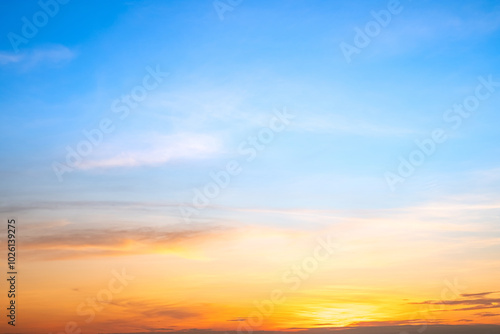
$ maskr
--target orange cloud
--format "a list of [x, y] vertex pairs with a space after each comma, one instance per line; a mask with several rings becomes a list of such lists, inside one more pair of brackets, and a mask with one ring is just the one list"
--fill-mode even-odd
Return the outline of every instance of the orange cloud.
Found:
[[149, 227], [124, 229], [102, 228], [86, 229], [62, 228], [57, 231], [49, 233], [39, 233], [25, 237], [23, 241], [23, 247], [29, 260], [57, 260], [95, 257], [118, 256], [158, 253], [173, 253], [182, 254], [183, 250], [191, 249], [202, 241], [229, 232], [227, 228], [212, 226], [200, 228], [180, 229], [174, 226], [153, 228]]

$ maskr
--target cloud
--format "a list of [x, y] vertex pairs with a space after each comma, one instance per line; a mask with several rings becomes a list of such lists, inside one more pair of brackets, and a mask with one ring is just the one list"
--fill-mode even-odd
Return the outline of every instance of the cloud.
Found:
[[461, 294], [462, 297], [475, 297], [484, 296], [500, 292], [500, 291], [493, 291], [491, 292], [474, 293], [472, 294]]
[[75, 53], [66, 47], [59, 45], [54, 46], [40, 49], [34, 49], [29, 56], [29, 62], [33, 65], [40, 63], [51, 63], [56, 64], [70, 60], [75, 57]]
[[239, 125], [262, 125], [267, 118], [270, 111], [266, 114], [252, 110], [245, 110], [245, 102], [249, 99], [248, 92], [236, 85], [221, 85], [217, 83], [210, 82], [208, 83], [199, 83], [195, 85], [180, 87], [166, 91], [160, 91], [153, 95], [143, 103], [152, 109], [151, 116], [159, 120], [169, 122], [177, 129], [186, 131], [186, 129], [196, 130], [205, 129], [209, 126], [227, 126], [230, 121], [232, 126]]
[[76, 53], [64, 46], [60, 45], [51, 45], [23, 52], [18, 54], [7, 52], [0, 52], [0, 65], [18, 64], [26, 70], [32, 69], [34, 67], [41, 64], [48, 64], [57, 65], [71, 60], [75, 57]]
[[168, 317], [176, 319], [182, 319], [191, 318], [197, 316], [198, 316], [198, 314], [187, 310], [183, 310], [167, 308], [160, 308], [162, 309], [157, 309], [151, 310], [147, 312], [143, 312], [144, 315], [149, 318], [162, 317]]
[[4, 52], [0, 52], [0, 65], [5, 65], [11, 63], [16, 63], [22, 60], [23, 57], [21, 55], [10, 53]]
[[[155, 305], [148, 307], [147, 309], [143, 303], [141, 309], [141, 314], [148, 319], [155, 318], [162, 318], [185, 319], [190, 318], [197, 317], [201, 314], [194, 312], [189, 308], [185, 307], [181, 307], [173, 305]], [[138, 310], [135, 306], [131, 309]]]
[[457, 300], [438, 300], [440, 301], [430, 300], [422, 302], [414, 302], [409, 304], [443, 305], [456, 306], [463, 305], [467, 305], [467, 307], [457, 308], [452, 309], [452, 311], [465, 311], [487, 309], [496, 308], [500, 308], [500, 298], [473, 298], [480, 296], [486, 296], [492, 294], [496, 294], [499, 292], [483, 292], [479, 293], [467, 294], [463, 294], [460, 296], [465, 297]]
[[199, 241], [224, 232], [221, 227], [207, 226], [202, 228], [180, 229], [172, 226], [153, 228], [144, 227], [133, 229], [104, 228], [100, 229], [60, 229], [55, 233], [45, 234], [38, 231], [36, 235], [25, 236], [24, 243], [27, 258], [34, 260], [53, 260], [76, 259], [96, 257], [119, 256], [158, 253], [174, 254], [184, 257], [192, 258], [192, 250]]
[[171, 135], [155, 135], [141, 139], [141, 141], [131, 145], [138, 148], [130, 149], [128, 144], [126, 149], [121, 149], [120, 145], [109, 145], [101, 151], [101, 157], [96, 159], [83, 161], [77, 168], [84, 169], [105, 168], [128, 167], [151, 166], [159, 165], [176, 160], [191, 160], [204, 159], [212, 156], [220, 152], [222, 146], [220, 140], [212, 135], [189, 133], [180, 133]]
[[30, 223], [24, 224], [23, 230], [27, 231], [36, 230], [46, 230], [58, 228], [69, 225], [72, 223], [68, 221], [63, 219], [63, 220], [50, 221], [38, 223]]
[[421, 333], [424, 328], [425, 330], [425, 334], [473, 334], [496, 333], [500, 328], [500, 326], [492, 325], [440, 325], [432, 324], [429, 322], [423, 325], [391, 325], [392, 321], [382, 322], [365, 322], [363, 326], [351, 326], [343, 328], [334, 327], [322, 328], [312, 328], [301, 331], [298, 333], [321, 334], [331, 333], [342, 334], [390, 334], [413, 333]]
[[497, 302], [492, 302], [492, 305], [481, 305], [469, 307], [462, 308], [452, 310], [454, 311], [463, 311], [480, 310], [485, 309], [500, 308], [499, 300], [495, 301]]
[[291, 128], [293, 130], [304, 132], [325, 133], [339, 133], [360, 136], [391, 137], [389, 136], [404, 136], [417, 133], [414, 130], [402, 127], [392, 126], [372, 121], [361, 120], [358, 118], [352, 118], [339, 115], [330, 116], [305, 116], [301, 117], [301, 122], [293, 124]]
[[[375, 55], [392, 56], [420, 52], [424, 50], [432, 49], [433, 54], [442, 51], [443, 45], [452, 45], [457, 41], [466, 41], [494, 33], [500, 28], [500, 16], [498, 10], [489, 11], [478, 8], [474, 11], [457, 6], [457, 11], [451, 11], [448, 9], [440, 9], [436, 8], [428, 9], [418, 9], [414, 8], [410, 11], [403, 11], [404, 20], [397, 20], [390, 24], [393, 28], [397, 26], [397, 29], [387, 29], [384, 33], [377, 36], [377, 43], [373, 44], [372, 51]], [[441, 43], [441, 48], [435, 48], [440, 45]]]
[[[171, 303], [167, 304], [159, 300], [140, 300], [118, 299], [110, 302], [111, 305], [121, 308], [124, 311], [130, 313], [132, 318], [153, 320], [164, 321], [168, 319], [184, 320], [191, 318], [199, 318], [203, 315], [199, 309], [203, 310], [206, 309], [206, 305], [183, 305], [179, 303]], [[168, 330], [174, 330], [176, 326], [170, 326]]]
[[434, 324], [438, 324], [444, 320], [440, 319], [416, 319], [414, 320], [405, 320], [383, 321], [364, 321], [354, 322], [349, 325], [351, 327], [366, 327], [399, 326], [408, 326], [419, 325]]
[[[81, 209], [86, 210], [109, 208], [120, 209], [124, 210], [129, 209], [136, 209], [141, 210], [149, 208], [178, 208], [178, 203], [162, 202], [151, 202], [129, 201], [36, 201], [38, 202], [33, 202], [18, 204], [6, 204], [4, 203], [0, 204], [0, 212], [5, 213], [40, 210], [62, 210], [66, 209], [77, 210]], [[65, 221], [61, 221], [58, 223], [54, 222], [46, 223], [47, 225], [41, 225], [45, 228], [50, 228], [56, 224], [60, 226], [70, 224]], [[37, 223], [37, 227], [39, 225], [44, 223]]]
[[491, 317], [500, 316], [500, 313], [494, 313], [485, 312], [481, 313], [476, 313], [475, 315], [482, 317]]

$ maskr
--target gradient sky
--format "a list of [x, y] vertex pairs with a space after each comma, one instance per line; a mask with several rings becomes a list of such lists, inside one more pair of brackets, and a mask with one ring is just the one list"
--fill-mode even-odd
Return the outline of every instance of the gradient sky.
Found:
[[[19, 232], [19, 307], [17, 333], [63, 332], [67, 322], [75, 322], [84, 333], [136, 332], [197, 329], [236, 331], [258, 309], [255, 304], [267, 299], [278, 288], [287, 296], [254, 330], [408, 324], [500, 324], [500, 227], [500, 131], [500, 84], [456, 127], [445, 116], [450, 109], [474, 95], [482, 79], [500, 83], [500, 4], [496, 1], [399, 1], [399, 12], [347, 62], [340, 44], [354, 45], [356, 33], [374, 19], [371, 12], [387, 11], [389, 1], [221, 1], [216, 9], [213, 1], [68, 1], [31, 37], [13, 48], [12, 34], [22, 35], [23, 24], [43, 9], [36, 1], [1, 1], [0, 6], [0, 106], [1, 204], [2, 219], [17, 218]], [[447, 137], [404, 182], [391, 189], [386, 180], [387, 172], [397, 173], [401, 158], [407, 159], [418, 147], [415, 142], [429, 139], [435, 129], [443, 129]], [[98, 129], [102, 120], [110, 120], [113, 128], [75, 167], [58, 178], [53, 164], [66, 164], [67, 152], [86, 140], [84, 132]], [[212, 181], [210, 174], [224, 170], [230, 161], [236, 161], [241, 169], [217, 195], [187, 219], [183, 212], [193, 209], [193, 198]], [[136, 277], [97, 312], [91, 322], [76, 309], [107, 288], [115, 270]], [[337, 247], [297, 287], [283, 279], [293, 267], [305, 263], [318, 246], [318, 238], [331, 238]], [[240, 151], [280, 113], [294, 116], [252, 159]], [[116, 101], [128, 96], [154, 70], [167, 73], [126, 116], [117, 112]], [[0, 329], [13, 331], [3, 320]]]

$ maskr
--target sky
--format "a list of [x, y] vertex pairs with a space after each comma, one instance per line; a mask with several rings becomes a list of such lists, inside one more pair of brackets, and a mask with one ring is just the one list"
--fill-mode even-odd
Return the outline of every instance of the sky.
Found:
[[[500, 323], [500, 227], [500, 140], [498, 107], [500, 103], [500, 4], [496, 1], [315, 1], [263, 1], [259, 0], [155, 1], [8, 0], [0, 2], [0, 176], [0, 210], [3, 223], [15, 218], [17, 230], [17, 326], [9, 325], [2, 313], [2, 333], [123, 333], [193, 331], [241, 333], [414, 325], [411, 331], [421, 333], [433, 325], [484, 325]], [[5, 280], [2, 284], [2, 305], [9, 305]], [[7, 231], [0, 241], [7, 259]]]

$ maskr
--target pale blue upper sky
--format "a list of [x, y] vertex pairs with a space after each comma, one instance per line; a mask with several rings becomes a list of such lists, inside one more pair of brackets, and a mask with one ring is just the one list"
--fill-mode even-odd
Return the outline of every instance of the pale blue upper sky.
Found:
[[[351, 210], [391, 209], [448, 199], [473, 198], [499, 200], [500, 132], [498, 132], [500, 89], [483, 102], [456, 131], [443, 121], [445, 111], [474, 93], [480, 76], [500, 81], [500, 4], [497, 1], [400, 1], [403, 10], [347, 64], [339, 46], [341, 42], [353, 44], [356, 26], [362, 28], [373, 19], [369, 12], [386, 10], [388, 1], [243, 1], [220, 19], [211, 1], [70, 1], [15, 53], [8, 33], [21, 34], [24, 16], [30, 19], [41, 9], [36, 1], [1, 1], [0, 78], [2, 203], [10, 213], [25, 207], [41, 210], [48, 220], [54, 207], [67, 220], [104, 219], [106, 213], [96, 218], [95, 212], [68, 210], [53, 203], [136, 202], [146, 217], [183, 222], [175, 205], [192, 201], [193, 189], [210, 182], [209, 172], [223, 169], [226, 163], [234, 158], [242, 163], [243, 170], [198, 217], [233, 217], [235, 209], [280, 209]], [[414, 140], [427, 138], [434, 128], [446, 128], [449, 139], [404, 183], [391, 193], [383, 173], [396, 170], [399, 156], [407, 157], [415, 148]], [[60, 183], [52, 168], [53, 161], [65, 163], [67, 145], [74, 147], [85, 138], [81, 131], [96, 128], [103, 118], [112, 118], [115, 129], [85, 158], [81, 166], [63, 177]], [[252, 162], [248, 162], [236, 150], [247, 137], [258, 133], [276, 111], [285, 108], [297, 117]], [[123, 121], [110, 108], [113, 101], [141, 84], [149, 66], [170, 73]], [[153, 211], [154, 205], [165, 205], [165, 210]]]

